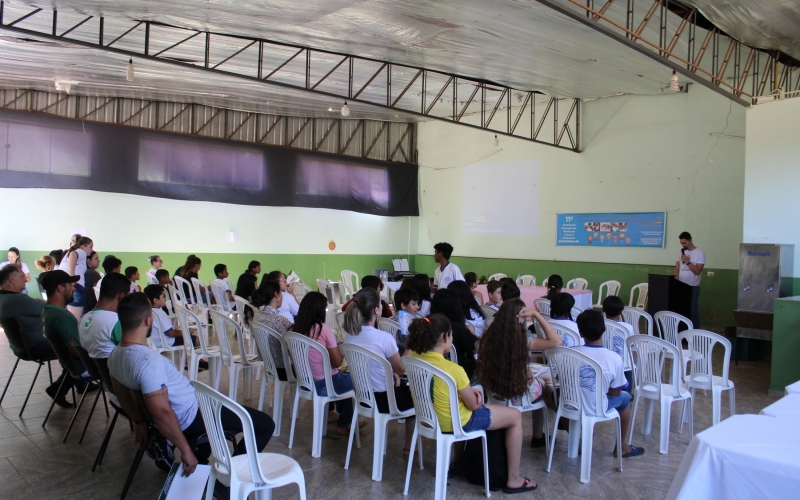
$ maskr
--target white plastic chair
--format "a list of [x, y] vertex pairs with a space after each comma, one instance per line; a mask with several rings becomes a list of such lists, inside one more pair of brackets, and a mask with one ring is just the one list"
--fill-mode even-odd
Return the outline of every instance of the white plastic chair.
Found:
[[488, 277], [488, 281], [496, 280], [500, 280], [502, 278], [506, 278], [507, 276], [506, 274], [500, 273], [495, 273]]
[[[168, 353], [171, 361], [178, 369], [181, 373], [185, 365], [185, 354], [183, 346], [179, 345], [169, 346], [167, 337], [163, 332], [168, 328], [161, 320], [159, 315], [152, 311], [153, 324], [158, 323], [158, 333], [161, 347], [156, 346], [152, 334], [147, 340], [148, 345], [156, 352], [160, 354], [164, 353]], [[176, 354], [179, 354], [178, 358], [180, 362], [180, 365], [176, 359]]]
[[606, 330], [602, 337], [603, 346], [608, 349], [616, 353], [623, 359], [624, 371], [632, 370], [629, 352], [626, 346], [625, 341], [629, 335], [627, 329], [621, 326], [615, 321], [605, 319]]
[[[625, 343], [631, 353], [635, 352], [634, 363], [634, 403], [628, 440], [629, 445], [632, 440], [639, 400], [644, 398], [645, 410], [642, 433], [650, 435], [655, 401], [659, 401], [661, 417], [660, 430], [660, 454], [668, 454], [671, 405], [674, 401], [685, 401], [690, 405], [689, 410], [691, 437], [693, 436], [693, 410], [692, 395], [684, 386], [683, 373], [677, 368], [682, 365], [682, 352], [671, 343], [653, 336], [643, 335], [629, 336]], [[662, 383], [663, 366], [667, 358], [671, 360], [670, 383]], [[683, 422], [681, 418], [679, 432], [682, 432]]]
[[338, 343], [344, 343], [344, 331], [343, 324], [345, 313], [344, 311], [338, 311], [335, 315], [335, 325], [334, 332]]
[[168, 297], [170, 301], [173, 305], [173, 310], [175, 305], [187, 306], [187, 302], [182, 292], [177, 289], [176, 287], [169, 283], [166, 287]]
[[[383, 457], [387, 453], [388, 425], [392, 420], [414, 417], [415, 413], [414, 407], [402, 412], [398, 410], [393, 388], [394, 382], [391, 366], [386, 358], [366, 348], [352, 344], [345, 343], [341, 345], [341, 350], [347, 361], [348, 368], [351, 375], [357, 402], [356, 407], [359, 414], [374, 419], [374, 441], [372, 481], [382, 481]], [[370, 363], [376, 363], [384, 370], [389, 413], [379, 413], [370, 372]], [[349, 468], [353, 437], [356, 432], [356, 426], [352, 425], [350, 434], [345, 469]], [[420, 452], [419, 463], [422, 468], [422, 457]]]
[[[299, 464], [293, 458], [273, 453], [258, 453], [253, 424], [250, 416], [242, 406], [202, 383], [192, 381], [200, 410], [202, 414], [212, 452], [211, 461], [211, 469], [206, 490], [205, 500], [213, 499], [215, 480], [230, 487], [230, 499], [246, 500], [251, 492], [255, 492], [255, 498], [270, 498], [271, 489], [293, 483], [297, 483], [301, 500], [306, 500], [304, 474]], [[231, 456], [221, 418], [221, 407], [227, 408], [241, 420], [243, 437], [247, 451], [245, 455]]]
[[562, 340], [562, 345], [566, 347], [573, 347], [581, 345], [580, 333], [568, 327], [550, 320], [548, 323], [552, 327]]
[[[581, 459], [580, 483], [590, 482], [593, 433], [594, 425], [598, 422], [616, 419], [617, 448], [619, 465], [618, 470], [622, 472], [622, 439], [621, 422], [619, 414], [615, 408], [606, 409], [603, 400], [604, 393], [602, 368], [596, 361], [581, 353], [567, 347], [555, 347], [545, 351], [547, 359], [560, 386], [559, 406], [556, 412], [546, 471], [550, 472], [557, 434], [559, 418], [564, 417], [570, 420], [568, 457], [573, 458], [577, 456], [580, 437]], [[595, 415], [590, 415], [585, 411], [583, 399], [581, 373], [585, 373], [587, 365], [595, 373]]]
[[[487, 443], [485, 430], [465, 432], [462, 427], [458, 407], [458, 393], [455, 381], [450, 375], [436, 367], [420, 359], [412, 357], [402, 357], [401, 360], [406, 370], [410, 388], [415, 405], [416, 417], [415, 429], [410, 450], [404, 492], [408, 496], [408, 492], [415, 449], [420, 436], [435, 440], [437, 449], [434, 500], [444, 500], [446, 496], [448, 470], [450, 465], [451, 444], [481, 437], [483, 448], [485, 487], [486, 496], [490, 498]], [[453, 433], [443, 433], [433, 403], [432, 392], [433, 376], [447, 384]], [[422, 447], [420, 442], [420, 452]]]
[[[211, 299], [211, 293], [207, 284], [196, 278], [191, 278], [191, 282], [193, 287], [194, 294], [197, 300], [196, 304], [201, 307], [209, 308], [213, 307]], [[205, 292], [201, 291], [205, 288]]]
[[534, 300], [534, 306], [540, 313], [550, 315], [550, 300], [545, 298], [539, 298]]
[[292, 285], [292, 289], [296, 299], [297, 299], [298, 303], [302, 301], [303, 298], [308, 292], [313, 291], [309, 286], [302, 282], [297, 282]]
[[[176, 315], [184, 337], [184, 349], [188, 359], [188, 380], [197, 380], [198, 376], [200, 360], [204, 359], [209, 363], [210, 375], [209, 381], [213, 381], [214, 388], [218, 390], [221, 378], [221, 368], [220, 364], [221, 356], [221, 349], [217, 346], [212, 346], [208, 345], [207, 331], [208, 331], [207, 325], [203, 325], [199, 317], [194, 313], [185, 307], [180, 305], [176, 305]], [[196, 348], [191, 344], [190, 327], [193, 323], [197, 331], [197, 336], [200, 346]]]
[[549, 418], [548, 409], [544, 397], [540, 398], [537, 402], [533, 403], [530, 399], [530, 394], [526, 391], [518, 400], [516, 405], [512, 400], [506, 400], [491, 392], [488, 395], [488, 403], [498, 405], [507, 406], [511, 408], [515, 408], [522, 413], [530, 411], [542, 410], [544, 414], [544, 433], [546, 450], [546, 454], [549, 454], [550, 439]]
[[[244, 336], [240, 325], [227, 315], [211, 309], [210, 314], [219, 339], [222, 362], [223, 366], [228, 367], [229, 379], [228, 397], [235, 400], [237, 395], [239, 374], [243, 372], [245, 394], [243, 399], [249, 399], [252, 383], [252, 369], [263, 365], [263, 361], [257, 360], [257, 356], [253, 354], [248, 354], [244, 346]], [[233, 355], [227, 333], [227, 327], [231, 327], [238, 341], [240, 354]]]
[[[632, 287], [631, 290], [629, 304], [630, 307], [634, 307], [641, 310], [645, 310], [647, 305], [649, 287], [648, 283], [641, 283]], [[634, 303], [634, 297], [636, 297], [635, 306]]]
[[447, 352], [450, 361], [456, 364], [458, 364], [458, 358], [457, 351], [454, 345], [451, 344], [450, 350], [448, 354]]
[[230, 308], [228, 299], [227, 294], [227, 289], [215, 282], [211, 282], [209, 286], [212, 295], [216, 304], [221, 311], [228, 313], [232, 312]]
[[582, 290], [586, 290], [588, 286], [588, 280], [581, 278], [575, 278], [568, 281], [565, 288], [569, 289]]
[[[653, 325], [654, 321], [652, 316], [646, 312], [635, 307], [626, 306], [623, 310], [622, 314], [624, 321], [633, 327], [633, 332], [635, 335], [642, 334], [653, 335]], [[645, 332], [640, 332], [640, 320], [643, 318], [646, 324]]]
[[496, 314], [498, 310], [493, 307], [486, 305], [480, 305], [481, 309], [484, 313], [486, 317], [486, 319], [491, 318]]
[[598, 292], [597, 302], [594, 305], [594, 307], [602, 307], [602, 303], [605, 298], [612, 295], [618, 295], [621, 285], [620, 281], [610, 280], [600, 284]]
[[[688, 365], [696, 356], [700, 356], [700, 353], [696, 352], [692, 356], [687, 349], [683, 349], [681, 342], [679, 340], [679, 329], [681, 322], [687, 326], [687, 330], [693, 330], [693, 323], [687, 318], [674, 312], [666, 311], [659, 311], [654, 316], [655, 323], [662, 338], [674, 346], [682, 352], [684, 367], [684, 375], [687, 371]], [[671, 356], [671, 352], [667, 356]]]
[[194, 289], [192, 283], [180, 276], [176, 275], [172, 277], [175, 284], [175, 288], [179, 290], [181, 294], [184, 301], [188, 304], [197, 304], [197, 299], [194, 294]]
[[377, 324], [379, 329], [386, 332], [390, 334], [396, 338], [397, 334], [400, 330], [400, 326], [398, 322], [388, 318], [378, 318]]
[[536, 286], [536, 279], [535, 275], [521, 275], [523, 276], [519, 276], [516, 280], [517, 285], [527, 286]]
[[[251, 327], [261, 358], [264, 362], [265, 374], [262, 378], [262, 383], [259, 400], [258, 411], [262, 411], [269, 378], [273, 384], [273, 399], [270, 405], [273, 409], [273, 418], [275, 425], [274, 437], [280, 435], [285, 389], [290, 388], [292, 399], [296, 390], [297, 382], [292, 369], [287, 345], [281, 334], [259, 322], [253, 322]], [[271, 338], [273, 343], [277, 342], [281, 344], [282, 358], [287, 380], [283, 381], [279, 379], [275, 361], [270, 346]]]
[[[731, 344], [728, 339], [720, 335], [704, 330], [697, 329], [684, 331], [679, 334], [679, 341], [688, 340], [689, 354], [692, 359], [689, 365], [689, 373], [686, 379], [688, 388], [690, 388], [694, 400], [696, 389], [712, 390], [712, 397], [713, 426], [721, 421], [721, 397], [722, 391], [729, 391], [730, 416], [735, 415], [735, 387], [733, 381], [728, 379], [731, 350]], [[724, 349], [722, 364], [722, 372], [721, 376], [714, 375], [712, 364], [712, 355], [714, 347], [718, 342]]]
[[352, 298], [352, 297], [359, 289], [360, 282], [358, 274], [353, 271], [349, 270], [342, 270], [341, 273], [341, 277], [344, 284], [344, 290], [348, 298]]
[[[287, 331], [284, 336], [293, 360], [297, 379], [297, 389], [295, 393], [289, 444], [289, 448], [292, 448], [300, 398], [312, 401], [313, 409], [312, 458], [321, 458], [322, 438], [326, 434], [327, 410], [328, 403], [346, 399], [352, 399], [354, 405], [353, 418], [350, 427], [357, 427], [358, 412], [354, 410], [357, 404], [355, 392], [351, 390], [340, 394], [334, 390], [331, 374], [330, 356], [326, 348], [321, 344], [303, 335]], [[318, 396], [311, 369], [308, 356], [310, 349], [316, 349], [322, 357], [327, 396]], [[360, 436], [356, 433], [357, 446], [360, 447]]]
[[542, 281], [541, 286], [547, 288], [548, 284], [548, 278], [546, 278]]
[[584, 310], [576, 306], [572, 306], [570, 313], [572, 317], [573, 321], [577, 321], [577, 318], [583, 311]]

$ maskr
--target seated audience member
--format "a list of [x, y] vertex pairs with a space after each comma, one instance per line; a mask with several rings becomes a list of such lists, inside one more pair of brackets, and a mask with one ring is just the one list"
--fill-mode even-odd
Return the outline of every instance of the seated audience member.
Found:
[[[21, 325], [21, 334], [24, 338], [29, 349], [30, 355], [36, 358], [54, 355], [52, 347], [43, 335], [41, 317], [44, 303], [21, 293], [26, 284], [25, 277], [21, 268], [13, 265], [0, 269], [0, 321], [4, 322], [13, 318], [17, 319]], [[46, 390], [49, 396], [56, 399], [56, 403], [63, 407], [73, 407], [63, 396], [57, 398], [56, 394], [63, 377], [70, 376], [63, 372]], [[11, 349], [15, 356], [24, 361], [31, 361], [29, 354], [24, 345], [9, 344]]]
[[521, 292], [517, 284], [512, 280], [508, 278], [504, 278], [500, 280], [501, 284], [501, 296], [503, 301], [521, 297]]
[[409, 287], [405, 288], [401, 287], [394, 295], [394, 302], [397, 313], [396, 318], [400, 326], [400, 332], [404, 339], [408, 334], [408, 326], [415, 317], [419, 310], [419, 296], [415, 289]]
[[[458, 413], [463, 430], [468, 431], [506, 429], [505, 440], [508, 475], [504, 492], [511, 493], [528, 490], [533, 491], [538, 485], [519, 474], [523, 433], [521, 413], [516, 409], [503, 406], [483, 404], [479, 391], [470, 387], [470, 379], [463, 368], [445, 359], [444, 354], [448, 352], [453, 344], [453, 336], [448, 319], [440, 314], [432, 313], [429, 317], [415, 320], [410, 326], [408, 344], [413, 356], [429, 363], [451, 375], [455, 381], [458, 392]], [[431, 392], [439, 424], [442, 432], [452, 432], [452, 421], [450, 403], [449, 392], [446, 384], [434, 376]], [[439, 290], [434, 297], [434, 306], [438, 295], [449, 290]], [[462, 356], [462, 351], [458, 350], [459, 361]], [[496, 363], [504, 363], [502, 359]]]
[[[626, 331], [626, 338], [634, 334], [632, 325], [624, 321], [622, 315], [625, 305], [622, 299], [617, 296], [612, 295], [605, 298], [602, 304], [602, 310], [607, 320], [614, 321]], [[617, 342], [621, 339], [615, 339], [614, 344], [614, 351], [624, 359], [624, 351], [625, 347], [624, 342]], [[627, 370], [624, 373], [629, 385], [627, 392], [631, 392], [632, 388], [632, 370]]]
[[73, 301], [67, 305], [67, 309], [79, 320], [82, 316], [85, 304], [86, 293], [85, 288], [85, 274], [87, 267], [87, 256], [93, 252], [93, 241], [87, 237], [80, 237], [75, 246], [60, 264], [59, 268], [65, 271], [70, 275], [80, 277], [74, 286], [75, 290], [73, 296]]
[[102, 278], [102, 275], [97, 270], [100, 266], [100, 258], [96, 251], [92, 251], [87, 258], [87, 269], [84, 276], [86, 295], [86, 303], [84, 307], [84, 313], [92, 309], [96, 303], [97, 298], [93, 288], [97, 285]]
[[149, 257], [149, 261], [151, 265], [151, 269], [149, 269], [146, 276], [147, 278], [147, 285], [154, 284], [158, 284], [156, 276], [156, 272], [162, 268], [163, 264], [162, 258], [158, 255], [154, 255]]
[[452, 344], [456, 349], [458, 364], [463, 368], [470, 380], [475, 380], [475, 344], [478, 338], [466, 323], [462, 306], [457, 294], [452, 290], [442, 288], [435, 293], [431, 302], [431, 314], [442, 314], [449, 320], [452, 331]]
[[140, 279], [140, 275], [137, 267], [133, 266], [128, 266], [125, 270], [124, 274], [131, 282], [130, 292], [132, 293], [141, 291], [141, 289], [136, 282]]
[[[302, 300], [293, 331], [306, 336], [324, 345], [329, 354], [332, 380], [335, 391], [341, 393], [353, 390], [352, 380], [350, 374], [337, 370], [342, 364], [344, 358], [338, 346], [333, 330], [324, 322], [327, 305], [327, 298], [320, 293], [311, 291], [307, 293]], [[337, 426], [331, 437], [340, 438], [348, 436], [353, 416], [353, 403], [351, 399], [335, 401], [335, 407], [338, 414]], [[314, 349], [309, 349], [308, 360], [315, 382], [317, 394], [321, 396], [327, 396], [324, 367], [322, 356]], [[336, 416], [329, 412], [328, 422]]]
[[466, 282], [462, 281], [453, 281], [446, 288], [452, 290], [458, 295], [466, 322], [466, 324], [472, 326], [474, 332], [477, 337], [481, 337], [485, 327], [485, 314], [478, 303], [475, 301], [470, 289]]
[[555, 274], [548, 277], [547, 282], [547, 293], [545, 297], [549, 300], [553, 301], [557, 294], [561, 293], [564, 284], [561, 276]]
[[35, 261], [36, 268], [42, 272], [36, 276], [37, 284], [39, 288], [40, 294], [44, 298], [46, 293], [43, 288], [41, 282], [43, 277], [45, 273], [57, 268], [57, 264], [55, 259], [51, 256], [47, 255], [48, 256], [43, 256]]
[[210, 284], [216, 283], [219, 286], [224, 290], [228, 305], [229, 310], [235, 310], [235, 300], [229, 284], [226, 279], [229, 275], [226, 264], [217, 264], [214, 268], [214, 273], [216, 277]]
[[168, 285], [172, 284], [168, 270], [164, 269], [160, 269], [155, 273], [156, 283], [154, 283], [164, 287]]
[[[250, 319], [251, 310], [246, 307], [244, 313], [245, 321], [248, 325], [252, 321], [260, 323], [272, 329], [281, 335], [292, 328], [293, 322], [280, 315], [278, 311], [283, 299], [280, 289], [279, 283], [275, 281], [263, 281], [260, 288], [254, 293], [251, 303], [257, 310], [254, 317]], [[280, 370], [285, 370], [281, 346], [279, 342], [274, 338], [270, 338], [269, 344], [271, 353], [276, 366], [279, 370], [279, 374], [285, 376], [285, 371], [280, 374]], [[287, 380], [285, 377], [280, 380]]]
[[[103, 259], [102, 268], [104, 269], [105, 275], [112, 273], [120, 273], [121, 269], [122, 261], [114, 256], [112, 255], [108, 255]], [[105, 276], [104, 276], [97, 282], [96, 287], [98, 294], [102, 283], [102, 281]]]
[[488, 303], [487, 305], [495, 309], [495, 310], [499, 310], [503, 302], [502, 293], [502, 284], [497, 280], [491, 280], [487, 285], [487, 292], [489, 296]]
[[[184, 265], [178, 267], [173, 274], [173, 276], [180, 276], [182, 271], [184, 267]], [[196, 255], [192, 254], [191, 253], [188, 257], [187, 255], [187, 260], [196, 258]]]
[[[578, 332], [578, 326], [572, 317], [571, 310], [575, 303], [574, 297], [568, 293], [559, 293], [551, 301], [551, 307], [550, 311], [551, 321], [566, 327], [574, 331]], [[565, 339], [564, 347], [574, 347], [572, 344], [570, 339]]]
[[[185, 474], [190, 475], [199, 463], [207, 463], [211, 452], [209, 444], [200, 445], [196, 455], [189, 443], [207, 432], [196, 398], [194, 389], [187, 378], [167, 359], [146, 346], [146, 336], [153, 323], [151, 304], [144, 293], [132, 293], [120, 300], [118, 311], [122, 332], [121, 344], [115, 348], [108, 359], [108, 366], [115, 394], [135, 425], [135, 440], [139, 446], [144, 441], [148, 426], [133, 391], [141, 391], [148, 411], [161, 435], [180, 451]], [[252, 421], [259, 453], [265, 448], [274, 430], [274, 423], [268, 414], [244, 406]], [[233, 412], [223, 407], [220, 415], [225, 432], [236, 435], [242, 432], [241, 421]], [[155, 453], [157, 467], [168, 470], [174, 457], [165, 442], [160, 446], [167, 453]], [[235, 455], [246, 453], [245, 440], [241, 439], [235, 447]]]
[[248, 265], [247, 269], [245, 273], [253, 275], [257, 277], [261, 272], [261, 266], [260, 262], [253, 260]]
[[299, 305], [293, 291], [292, 285], [288, 283], [286, 275], [280, 271], [273, 271], [264, 276], [264, 279], [271, 281], [275, 281], [279, 283], [281, 288], [281, 292], [283, 296], [283, 301], [278, 309], [278, 313], [294, 324], [295, 318], [299, 310]]
[[[146, 285], [144, 292], [152, 306], [152, 312], [155, 316], [152, 327], [152, 331], [150, 335], [156, 348], [179, 346], [184, 345], [183, 332], [178, 328], [174, 328], [170, 319], [163, 309], [166, 305], [166, 294], [163, 287], [159, 285]], [[162, 330], [168, 346], [162, 346], [161, 337], [160, 333]], [[190, 334], [193, 344], [196, 348], [198, 345], [196, 336]]]
[[244, 273], [238, 278], [235, 292], [235, 295], [250, 301], [258, 286], [258, 280], [257, 276], [246, 272]]
[[[0, 263], [0, 269], [7, 266], [12, 265], [19, 267], [22, 271], [25, 277], [26, 283], [31, 281], [30, 273], [28, 267], [25, 263], [21, 261], [20, 256], [20, 251], [15, 247], [11, 247], [8, 251], [7, 256], [8, 260], [4, 262]], [[27, 294], [27, 289], [23, 293]]]
[[64, 250], [58, 249], [54, 250], [52, 250], [49, 254], [49, 256], [54, 258], [56, 262], [56, 266], [60, 265], [64, 255]]
[[409, 277], [406, 278], [405, 277], [401, 283], [400, 289], [405, 288], [413, 287], [413, 278]]
[[[60, 270], [54, 270], [46, 274], [43, 280], [43, 286], [47, 294], [47, 302], [44, 306], [41, 315], [42, 330], [45, 337], [51, 342], [60, 342], [67, 346], [72, 356], [71, 360], [76, 371], [88, 377], [86, 370], [72, 346], [73, 339], [79, 340], [78, 323], [75, 317], [67, 311], [66, 304], [72, 301], [72, 295], [74, 291], [74, 285], [78, 280], [78, 276], [71, 276]], [[71, 376], [67, 376], [56, 398], [56, 403], [62, 406], [66, 403], [65, 396], [73, 386], [81, 395], [88, 384], [86, 380], [75, 381]], [[92, 383], [88, 390], [97, 390], [99, 386]]]
[[117, 273], [109, 273], [102, 281], [99, 298], [96, 307], [91, 311], [84, 315], [79, 324], [79, 333], [81, 346], [86, 350], [91, 358], [98, 359], [106, 359], [120, 342], [121, 334], [120, 324], [118, 320], [117, 309], [120, 299], [130, 292], [130, 282], [124, 275]]
[[[562, 345], [562, 341], [555, 331], [536, 310], [527, 308], [521, 299], [512, 299], [503, 303], [490, 326], [481, 339], [477, 364], [478, 377], [485, 390], [498, 395], [500, 398], [514, 401], [527, 391], [532, 403], [544, 395], [545, 381], [536, 379], [528, 367], [529, 351], [541, 351]], [[543, 410], [532, 411], [533, 433], [531, 446], [536, 448], [545, 446], [545, 439], [542, 432]], [[520, 319], [530, 317], [541, 323], [546, 339], [528, 338], [524, 323], [520, 323]]]
[[435, 269], [432, 289], [434, 292], [440, 289], [446, 288], [452, 281], [464, 281], [464, 277], [461, 272], [458, 266], [449, 261], [454, 249], [450, 243], [442, 242], [434, 245], [434, 260], [439, 266]]
[[432, 295], [429, 277], [424, 274], [417, 274], [412, 279], [412, 283], [411, 287], [416, 290], [419, 296], [419, 308], [418, 315], [427, 316], [430, 312]]
[[[198, 273], [202, 265], [202, 260], [194, 255], [189, 255], [186, 262], [181, 268], [179, 273], [175, 273], [190, 283], [183, 286], [184, 290], [181, 290], [188, 302], [192, 302], [191, 298], [194, 297], [194, 290], [192, 284], [192, 278], [199, 279]], [[201, 296], [196, 298], [200, 302], [205, 303], [207, 299], [205, 294], [207, 289], [204, 286], [200, 285]]]
[[472, 294], [479, 305], [484, 305], [484, 298], [481, 292], [477, 291], [478, 279], [477, 274], [473, 272], [469, 272], [464, 274], [464, 279], [468, 286]]
[[[603, 347], [602, 336], [606, 329], [602, 312], [592, 310], [588, 310], [581, 313], [577, 319], [578, 328], [585, 345], [573, 347], [576, 351], [588, 356], [599, 364], [603, 373], [603, 379], [600, 384], [603, 389], [603, 402], [607, 409], [614, 408], [620, 413], [622, 435], [626, 437], [631, 423], [631, 411], [629, 406], [631, 395], [624, 391], [628, 386], [623, 370], [623, 360], [618, 354]], [[594, 370], [585, 365], [580, 370], [580, 383], [583, 400], [584, 410], [588, 415], [596, 414], [595, 402], [596, 398], [595, 390], [596, 374]], [[628, 445], [623, 438], [622, 453], [622, 458], [637, 456], [643, 454], [645, 450], [639, 447]], [[613, 456], [617, 455], [616, 445]]]
[[[401, 382], [400, 377], [405, 375], [405, 370], [400, 360], [400, 354], [394, 338], [373, 326], [381, 310], [381, 299], [378, 291], [364, 286], [353, 298], [352, 304], [345, 314], [342, 327], [347, 334], [345, 342], [363, 347], [383, 356], [391, 366], [395, 383], [393, 388], [398, 410], [403, 411], [413, 408], [414, 405], [408, 385]], [[370, 378], [379, 413], [390, 413], [387, 393], [386, 378], [383, 367], [375, 362], [370, 362], [369, 367]], [[405, 420], [405, 442], [403, 450], [404, 457], [408, 457], [414, 431], [415, 421], [413, 417]]]
[[[383, 283], [379, 277], [372, 275], [366, 275], [361, 280], [361, 285], [362, 289], [366, 287], [376, 290], [380, 293], [384, 287]], [[381, 303], [382, 309], [379, 317], [388, 318], [392, 318], [392, 311], [388, 304], [381, 298]], [[342, 306], [342, 310], [346, 311], [349, 306], [352, 302], [352, 298]]]

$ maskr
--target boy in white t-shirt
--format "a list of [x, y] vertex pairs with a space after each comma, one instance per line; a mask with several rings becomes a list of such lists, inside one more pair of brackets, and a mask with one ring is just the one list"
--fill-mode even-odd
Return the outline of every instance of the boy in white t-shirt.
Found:
[[[602, 309], [607, 320], [617, 322], [619, 326], [625, 330], [626, 334], [625, 338], [632, 336], [634, 333], [632, 325], [624, 321], [622, 315], [625, 305], [621, 298], [610, 294], [602, 303]], [[618, 354], [624, 354], [624, 341], [617, 336], [614, 340], [614, 351]], [[626, 370], [624, 373], [629, 385], [626, 391], [630, 393], [632, 389], [632, 370]]]
[[[166, 295], [164, 289], [159, 285], [149, 285], [145, 287], [144, 292], [151, 304], [155, 316], [150, 335], [156, 348], [163, 348], [160, 333], [163, 333], [168, 347], [179, 346], [184, 345], [183, 332], [178, 328], [173, 328], [172, 322], [167, 314], [163, 310], [166, 304]], [[197, 340], [196, 336], [190, 334], [194, 346], [197, 347]]]
[[228, 302], [228, 306], [231, 311], [235, 310], [235, 300], [229, 284], [226, 279], [229, 275], [226, 264], [217, 264], [214, 268], [216, 279], [212, 280], [210, 284], [216, 284], [225, 290], [225, 295]]
[[396, 339], [398, 346], [401, 352], [405, 350], [405, 345], [408, 333], [408, 327], [415, 318], [415, 314], [419, 311], [419, 295], [417, 291], [409, 287], [398, 289], [394, 294], [394, 301], [397, 314], [395, 318], [401, 327]]
[[79, 336], [81, 345], [93, 359], [107, 359], [116, 346], [120, 341], [122, 332], [116, 311], [120, 298], [129, 293], [130, 282], [124, 275], [117, 273], [110, 273], [104, 277], [100, 286], [98, 300], [95, 308], [84, 315], [79, 322]]
[[[598, 363], [602, 370], [603, 378], [601, 386], [605, 392], [602, 399], [607, 409], [616, 408], [620, 416], [622, 436], [627, 436], [629, 427], [631, 423], [630, 394], [624, 391], [629, 385], [625, 378], [623, 371], [623, 360], [619, 355], [603, 347], [602, 336], [606, 330], [603, 313], [593, 310], [587, 310], [580, 314], [577, 319], [578, 329], [586, 344], [572, 349], [589, 357]], [[585, 364], [580, 368], [581, 388], [584, 410], [588, 414], [596, 414], [595, 402], [596, 374], [595, 370]], [[644, 449], [626, 444], [623, 439], [622, 452], [623, 459], [644, 454]], [[614, 455], [618, 452], [615, 446]]]
[[449, 243], [444, 242], [434, 245], [434, 260], [440, 266], [435, 269], [434, 276], [434, 280], [432, 289], [434, 292], [439, 289], [447, 288], [450, 283], [454, 281], [465, 281], [460, 269], [454, 264], [449, 261], [454, 249]]

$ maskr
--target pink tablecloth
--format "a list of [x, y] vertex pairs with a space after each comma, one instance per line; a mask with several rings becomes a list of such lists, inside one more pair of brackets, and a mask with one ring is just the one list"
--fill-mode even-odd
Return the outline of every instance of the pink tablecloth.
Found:
[[[544, 297], [547, 292], [547, 288], [542, 286], [519, 286], [521, 294], [521, 298], [529, 308], [534, 306], [534, 300]], [[563, 289], [562, 291], [573, 295], [575, 299], [575, 306], [583, 310], [591, 309], [593, 304], [591, 290], [579, 290]], [[488, 293], [486, 285], [478, 285], [477, 290], [484, 296], [484, 301], [488, 300]]]

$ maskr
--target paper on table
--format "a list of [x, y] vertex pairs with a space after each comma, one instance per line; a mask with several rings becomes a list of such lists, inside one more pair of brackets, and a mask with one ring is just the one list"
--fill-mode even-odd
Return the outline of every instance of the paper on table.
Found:
[[179, 462], [175, 462], [171, 469], [166, 482], [158, 500], [164, 500], [201, 499], [211, 471], [211, 467], [207, 465], [197, 465], [196, 470], [188, 477], [183, 477], [183, 464]]

